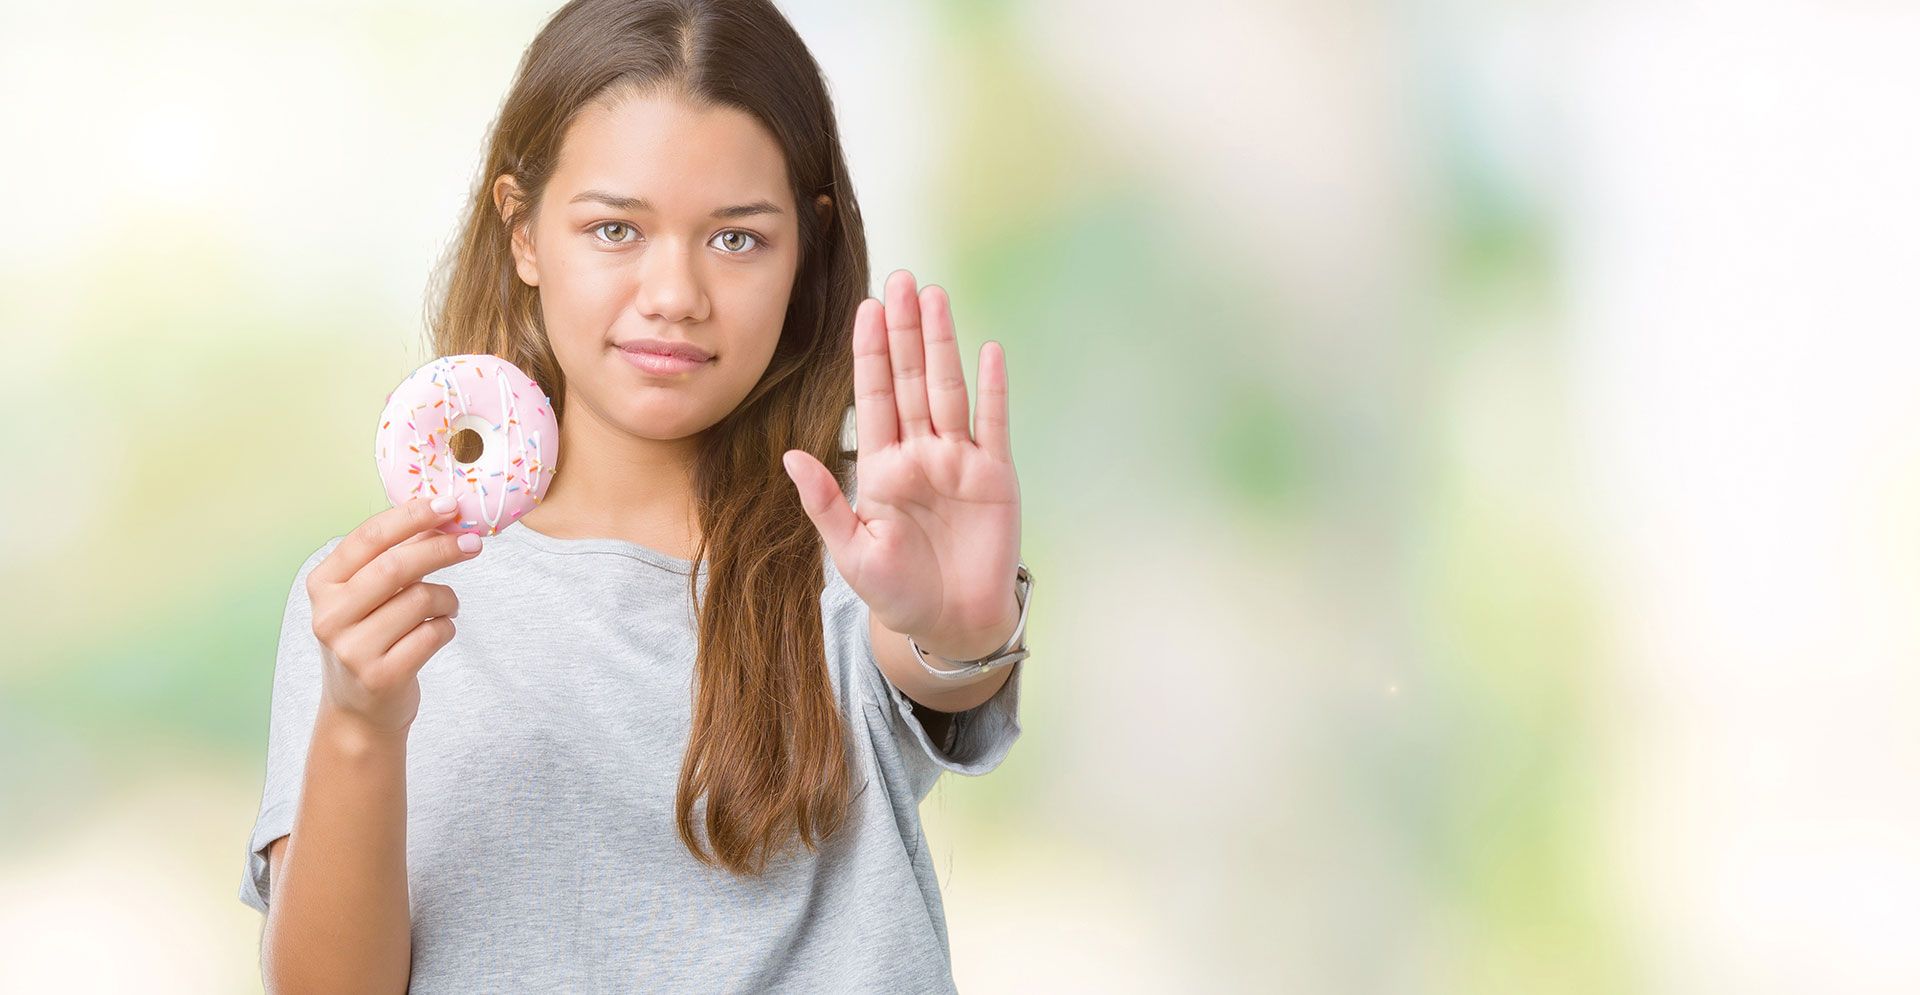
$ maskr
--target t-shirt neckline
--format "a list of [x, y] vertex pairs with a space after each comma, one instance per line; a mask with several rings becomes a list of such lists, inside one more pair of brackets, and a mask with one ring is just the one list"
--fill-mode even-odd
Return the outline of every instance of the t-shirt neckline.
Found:
[[[564, 538], [549, 535], [534, 529], [523, 522], [516, 522], [492, 538], [510, 537], [542, 551], [564, 554], [591, 553], [609, 553], [643, 561], [683, 575], [691, 572], [695, 564], [691, 560], [675, 557], [658, 550], [627, 540], [610, 537]], [[704, 575], [708, 569], [703, 561], [699, 567], [699, 572]]]

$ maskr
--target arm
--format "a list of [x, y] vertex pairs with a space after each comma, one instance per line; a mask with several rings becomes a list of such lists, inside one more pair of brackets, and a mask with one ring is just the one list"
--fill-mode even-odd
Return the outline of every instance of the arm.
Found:
[[442, 534], [436, 527], [458, 512], [454, 500], [417, 498], [373, 516], [354, 530], [306, 575], [313, 635], [320, 644], [321, 691], [302, 775], [298, 806], [288, 835], [273, 844], [267, 855], [270, 885], [260, 964], [266, 988], [273, 993], [403, 993], [409, 986], [412, 962], [410, 908], [406, 861], [406, 743], [420, 703], [418, 671], [455, 636], [458, 599], [449, 586], [423, 580], [429, 573], [476, 556], [482, 545], [475, 536]]
[[280, 995], [314, 992], [403, 992], [408, 988], [411, 964], [410, 914], [405, 855], [405, 731], [397, 735], [374, 731], [323, 703], [316, 721], [303, 783], [303, 794], [291, 834], [274, 842], [270, 852], [272, 894], [262, 942], [262, 970], [268, 991]]
[[[957, 713], [976, 707], [990, 699], [1008, 679], [1013, 668], [1006, 665], [965, 682], [941, 680], [925, 673], [908, 642], [908, 636], [891, 630], [869, 612], [869, 633], [878, 663], [885, 676], [920, 708], [937, 713]], [[966, 636], [923, 638], [917, 640], [926, 654], [951, 660], [973, 660], [1000, 647], [1018, 625], [1019, 603], [1009, 595], [1011, 613], [1003, 623]], [[945, 734], [945, 717], [928, 724], [929, 731], [937, 737]], [[935, 659], [935, 666], [949, 666]]]
[[[912, 274], [900, 269], [887, 277], [883, 300], [865, 299], [856, 308], [852, 341], [860, 509], [854, 509], [836, 476], [805, 449], [784, 451], [783, 463], [838, 572], [869, 609], [869, 635], [876, 662], [892, 685], [920, 709], [955, 714], [980, 706], [1007, 684], [1017, 663], [960, 683], [926, 674], [903, 633], [910, 633], [925, 652], [957, 661], [976, 658], [1000, 646], [1018, 624], [1019, 604], [1011, 585], [1020, 557], [1020, 501], [1008, 425], [1008, 388], [1004, 353], [991, 341], [980, 351], [978, 404], [969, 427], [967, 391], [947, 293], [936, 286], [917, 291]], [[943, 738], [951, 720], [941, 718], [935, 738]]]

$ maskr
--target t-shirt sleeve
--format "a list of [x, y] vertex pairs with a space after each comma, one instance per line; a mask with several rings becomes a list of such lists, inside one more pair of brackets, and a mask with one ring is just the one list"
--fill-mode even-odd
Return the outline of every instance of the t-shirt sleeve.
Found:
[[250, 836], [239, 896], [244, 903], [265, 914], [271, 892], [268, 847], [292, 828], [301, 789], [309, 743], [318, 710], [321, 672], [321, 647], [311, 628], [311, 608], [306, 589], [307, 575], [343, 540], [343, 535], [330, 540], [307, 558], [297, 571], [286, 604], [281, 625], [273, 674], [263, 794]]
[[[874, 705], [884, 724], [869, 730], [871, 735], [888, 739], [886, 743], [875, 743], [879, 757], [898, 757], [916, 800], [925, 800], [942, 773], [949, 771], [966, 776], [980, 776], [998, 767], [1020, 735], [1019, 706], [1020, 682], [1025, 660], [1014, 662], [1003, 685], [985, 703], [953, 716], [943, 738], [938, 742], [916, 713], [912, 699], [891, 682], [880, 667], [872, 645], [868, 609], [824, 552], [826, 582], [822, 601], [828, 607], [823, 619], [840, 648], [846, 673], [839, 679], [850, 686], [850, 699], [858, 706]], [[841, 484], [851, 506], [858, 507], [858, 478], [850, 471]]]
[[999, 766], [1021, 734], [1019, 715], [1020, 682], [1026, 660], [1014, 662], [1002, 686], [984, 703], [953, 715], [944, 738], [938, 741], [916, 712], [913, 700], [894, 684], [881, 669], [872, 645], [868, 607], [857, 599], [843, 612], [845, 623], [854, 629], [847, 641], [858, 649], [853, 663], [855, 692], [863, 701], [876, 704], [885, 724], [870, 731], [893, 739], [889, 752], [901, 757], [916, 799], [925, 799], [941, 774], [948, 771], [965, 776], [984, 775]]

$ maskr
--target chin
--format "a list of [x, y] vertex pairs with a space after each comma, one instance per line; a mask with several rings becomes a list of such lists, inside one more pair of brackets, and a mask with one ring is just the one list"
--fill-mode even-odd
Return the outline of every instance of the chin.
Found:
[[640, 395], [622, 405], [622, 428], [638, 437], [659, 441], [673, 441], [697, 434], [713, 423], [711, 419], [703, 418], [686, 397], [667, 390], [643, 389]]

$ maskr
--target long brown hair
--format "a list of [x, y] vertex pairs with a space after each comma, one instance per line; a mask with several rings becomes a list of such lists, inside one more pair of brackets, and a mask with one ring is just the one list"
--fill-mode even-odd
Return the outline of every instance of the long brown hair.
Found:
[[[768, 0], [574, 0], [557, 11], [527, 49], [490, 135], [465, 218], [430, 294], [431, 347], [436, 355], [487, 353], [509, 360], [547, 389], [557, 415], [565, 418], [565, 383], [543, 326], [537, 289], [519, 281], [509, 251], [511, 232], [535, 217], [569, 123], [582, 108], [617, 91], [669, 91], [698, 104], [731, 106], [758, 118], [782, 147], [799, 220], [799, 262], [781, 337], [766, 373], [734, 411], [702, 435], [693, 475], [701, 538], [694, 562], [708, 561], [706, 598], [700, 598], [697, 570], [687, 582], [698, 609], [698, 652], [691, 732], [675, 805], [680, 836], [697, 859], [739, 874], [762, 874], [769, 859], [795, 837], [814, 849], [844, 821], [849, 789], [844, 723], [829, 684], [820, 608], [825, 550], [780, 462], [786, 449], [802, 449], [832, 468], [845, 489], [853, 469], [841, 437], [852, 397], [851, 325], [869, 278], [863, 225], [845, 165], [833, 110], [820, 69], [789, 22]], [[526, 196], [503, 221], [491, 190], [500, 175], [511, 173]], [[695, 832], [695, 804], [704, 796], [706, 845]]]

